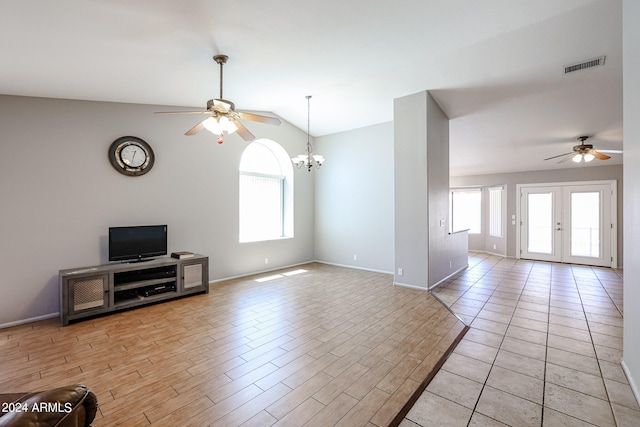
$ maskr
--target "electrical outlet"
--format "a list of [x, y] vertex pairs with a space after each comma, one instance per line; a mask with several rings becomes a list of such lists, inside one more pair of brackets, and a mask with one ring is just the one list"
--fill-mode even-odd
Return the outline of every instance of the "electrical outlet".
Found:
[[269, 259], [267, 258], [265, 258], [265, 265], [269, 263]]
[[398, 273], [396, 273], [400, 276], [404, 275], [403, 274], [403, 270], [402, 268], [398, 268]]
[[353, 260], [356, 261], [357, 261], [357, 256], [355, 253], [353, 256]]
[[497, 247], [496, 244], [493, 244], [493, 248], [495, 251]]
[[452, 261], [449, 262], [450, 268], [451, 270], [452, 267]]

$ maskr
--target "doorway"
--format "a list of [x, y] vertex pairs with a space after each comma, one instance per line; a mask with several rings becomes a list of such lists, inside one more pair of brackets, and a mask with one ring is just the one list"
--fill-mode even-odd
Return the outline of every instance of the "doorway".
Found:
[[613, 267], [617, 266], [616, 253], [616, 181], [600, 181], [592, 182], [517, 185], [517, 193], [519, 194], [517, 243], [518, 247], [518, 258], [547, 261]]

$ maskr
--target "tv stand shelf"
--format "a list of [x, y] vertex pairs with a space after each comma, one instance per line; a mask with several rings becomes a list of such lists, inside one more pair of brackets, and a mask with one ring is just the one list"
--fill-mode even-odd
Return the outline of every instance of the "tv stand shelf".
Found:
[[62, 324], [66, 326], [72, 321], [122, 310], [199, 293], [208, 293], [208, 256], [195, 254], [192, 258], [180, 259], [164, 257], [142, 262], [118, 263], [64, 270], [60, 270], [60, 316]]

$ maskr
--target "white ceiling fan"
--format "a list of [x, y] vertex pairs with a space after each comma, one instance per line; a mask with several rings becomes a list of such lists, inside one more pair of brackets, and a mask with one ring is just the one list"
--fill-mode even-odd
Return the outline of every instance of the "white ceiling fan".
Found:
[[218, 143], [222, 143], [224, 133], [230, 134], [236, 132], [246, 141], [253, 141], [255, 137], [239, 120], [249, 120], [274, 125], [280, 125], [281, 121], [277, 118], [244, 112], [236, 111], [234, 103], [223, 98], [223, 67], [229, 57], [225, 55], [214, 55], [213, 60], [220, 65], [220, 96], [216, 99], [211, 99], [207, 101], [206, 111], [157, 112], [156, 114], [204, 114], [208, 116], [186, 132], [185, 135], [190, 136], [195, 135], [205, 128], [218, 136]]
[[562, 158], [557, 163], [563, 163], [571, 159], [576, 163], [585, 162], [589, 162], [596, 158], [600, 160], [606, 160], [612, 157], [602, 153], [618, 154], [622, 154], [622, 150], [595, 150], [592, 144], [586, 144], [585, 141], [590, 137], [586, 136], [581, 136], [577, 138], [580, 142], [580, 144], [574, 146], [572, 152], [546, 158], [544, 161], [558, 158]]

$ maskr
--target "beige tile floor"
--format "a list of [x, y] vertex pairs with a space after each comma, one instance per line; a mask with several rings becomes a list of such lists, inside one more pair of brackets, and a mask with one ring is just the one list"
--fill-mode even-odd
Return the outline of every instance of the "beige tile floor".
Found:
[[402, 422], [401, 427], [430, 426], [590, 426], [640, 426], [640, 409], [620, 364], [622, 356], [622, 270], [511, 259], [470, 252], [469, 268], [436, 289], [434, 293], [471, 327], [465, 336]]

